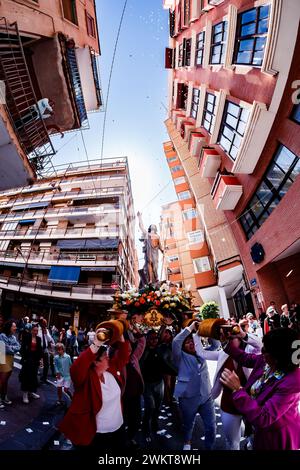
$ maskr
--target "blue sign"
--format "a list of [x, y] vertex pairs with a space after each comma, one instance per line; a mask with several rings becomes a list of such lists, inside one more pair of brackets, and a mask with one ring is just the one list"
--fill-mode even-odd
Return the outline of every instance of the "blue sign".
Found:
[[250, 284], [252, 287], [257, 285], [257, 281], [256, 278], [254, 278], [250, 280]]

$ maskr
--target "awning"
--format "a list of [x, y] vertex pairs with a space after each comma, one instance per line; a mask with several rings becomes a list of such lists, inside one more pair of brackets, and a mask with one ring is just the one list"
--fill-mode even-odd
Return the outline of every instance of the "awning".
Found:
[[80, 239], [58, 240], [58, 241], [56, 246], [63, 250], [93, 249], [97, 250], [102, 249], [117, 249], [118, 247], [119, 240], [114, 238], [107, 238], [105, 239]]
[[31, 203], [26, 205], [14, 206], [11, 209], [11, 211], [20, 211], [30, 209], [36, 209], [41, 208], [48, 207], [49, 203], [49, 201], [43, 201], [45, 202], [41, 202]]
[[56, 266], [52, 266], [48, 277], [48, 281], [51, 282], [60, 283], [77, 284], [80, 274], [80, 267], [74, 267]]
[[28, 219], [24, 220], [18, 221], [18, 224], [21, 225], [27, 225], [34, 224], [36, 220], [34, 219]]

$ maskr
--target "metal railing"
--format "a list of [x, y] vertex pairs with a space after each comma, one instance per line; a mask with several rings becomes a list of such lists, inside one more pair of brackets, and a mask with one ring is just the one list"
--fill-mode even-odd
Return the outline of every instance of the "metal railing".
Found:
[[0, 79], [4, 80], [7, 89], [6, 98], [7, 98], [6, 107], [8, 115], [20, 142], [33, 167], [39, 175], [44, 168], [53, 174], [55, 171], [51, 159], [55, 152], [45, 125], [37, 105], [37, 100], [26, 61], [17, 23], [8, 24], [6, 18], [2, 17], [0, 20]]
[[31, 227], [27, 227], [23, 229], [19, 229], [9, 230], [0, 231], [0, 239], [8, 237], [10, 238], [17, 237], [23, 237], [28, 236], [33, 237], [44, 236], [49, 237], [62, 238], [74, 235], [79, 238], [90, 237], [103, 237], [111, 235], [119, 232], [119, 226], [116, 225], [115, 227], [98, 227], [94, 229], [86, 228], [66, 228], [60, 229], [56, 227], [50, 228], [41, 228], [35, 229]]
[[16, 278], [14, 277], [0, 275], [0, 287], [20, 291], [29, 290], [33, 292], [38, 293], [41, 295], [49, 295], [60, 296], [60, 294], [65, 297], [65, 293], [72, 297], [83, 296], [92, 299], [103, 295], [112, 296], [116, 289], [109, 284], [104, 283], [100, 284], [83, 284], [69, 285], [57, 284], [46, 281]]
[[54, 261], [59, 263], [60, 262], [70, 261], [75, 264], [83, 264], [84, 262], [93, 263], [96, 265], [102, 262], [119, 262], [121, 265], [121, 259], [117, 252], [100, 253], [95, 251], [86, 252], [72, 251], [62, 251], [58, 253], [54, 253], [47, 250], [39, 251], [21, 249], [23, 251], [13, 250], [0, 250], [0, 262], [11, 262], [26, 263], [35, 262], [51, 264]]

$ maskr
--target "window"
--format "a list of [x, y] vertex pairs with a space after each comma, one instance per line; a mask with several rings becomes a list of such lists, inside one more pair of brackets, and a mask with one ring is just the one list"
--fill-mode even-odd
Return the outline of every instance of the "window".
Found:
[[190, 66], [191, 64], [191, 39], [187, 39], [185, 40], [184, 41], [184, 65], [186, 66]]
[[285, 146], [280, 145], [271, 164], [264, 176], [262, 181], [248, 205], [240, 218], [240, 222], [245, 232], [248, 239], [250, 238], [269, 216], [284, 196], [300, 172], [300, 159]]
[[182, 176], [174, 179], [174, 184], [177, 185], [182, 184], [186, 182], [185, 176]]
[[63, 14], [64, 18], [68, 20], [77, 25], [78, 25], [77, 13], [76, 8], [76, 0], [62, 0]]
[[292, 120], [293, 120], [298, 123], [300, 124], [300, 104], [298, 104], [294, 106], [292, 112], [291, 116]]
[[264, 52], [267, 36], [270, 5], [265, 5], [260, 7], [249, 10], [238, 15], [237, 39], [234, 63], [248, 65], [261, 66], [263, 61]]
[[184, 45], [182, 42], [179, 46], [178, 63], [178, 67], [182, 67], [183, 65], [183, 57]]
[[204, 235], [203, 231], [199, 230], [195, 230], [197, 231], [189, 232], [187, 233], [188, 239], [190, 244], [200, 243], [204, 241]]
[[202, 125], [210, 134], [212, 129], [213, 119], [215, 115], [216, 97], [214, 94], [208, 93], [207, 92], [204, 107], [202, 122]]
[[178, 83], [177, 90], [177, 98], [176, 107], [179, 109], [186, 109], [188, 92], [188, 87], [186, 84], [182, 83]]
[[178, 157], [177, 156], [173, 156], [173, 157], [168, 158], [168, 163], [174, 162], [174, 161], [178, 160]]
[[170, 169], [172, 173], [174, 173], [182, 170], [182, 166], [181, 165], [177, 165], [171, 168]]
[[205, 36], [205, 32], [200, 32], [196, 37], [196, 52], [195, 65], [198, 66], [202, 65], [203, 61], [204, 49]]
[[179, 260], [179, 256], [177, 255], [170, 255], [172, 256], [168, 256], [168, 260], [170, 263], [175, 262]]
[[211, 51], [210, 64], [224, 64], [227, 33], [227, 21], [223, 21], [213, 26], [212, 36]]
[[191, 198], [191, 194], [190, 191], [186, 190], [188, 191], [179, 192], [178, 195], [179, 200], [184, 200], [189, 199]]
[[194, 266], [196, 273], [200, 273], [210, 271], [211, 269], [209, 257], [205, 256], [206, 257], [197, 258], [193, 260]]
[[170, 33], [170, 37], [174, 37], [175, 35], [175, 9], [173, 12], [170, 8], [169, 13], [169, 21]]
[[197, 217], [197, 212], [195, 208], [193, 208], [183, 211], [183, 216], [184, 220], [189, 220], [194, 218]]
[[189, 115], [195, 119], [197, 119], [198, 108], [199, 104], [200, 94], [200, 90], [197, 88], [193, 88], [192, 97], [191, 110], [191, 114]]
[[191, 62], [191, 39], [183, 39], [183, 41], [179, 46], [178, 65], [178, 67], [190, 66]]
[[86, 11], [86, 22], [88, 35], [92, 36], [92, 37], [96, 38], [96, 31], [94, 18], [88, 13]]
[[192, 0], [184, 0], [184, 6], [183, 4], [184, 12], [184, 25], [187, 26], [189, 25], [190, 17], [190, 1]]
[[222, 147], [231, 158], [235, 160], [244, 135], [245, 130], [247, 122], [249, 115], [249, 110], [232, 103], [233, 102], [226, 101], [219, 137], [219, 142]]

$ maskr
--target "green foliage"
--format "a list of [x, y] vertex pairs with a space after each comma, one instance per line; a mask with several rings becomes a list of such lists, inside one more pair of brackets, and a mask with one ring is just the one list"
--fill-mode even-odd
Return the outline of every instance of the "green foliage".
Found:
[[200, 307], [200, 315], [203, 320], [205, 319], [212, 318], [219, 318], [219, 305], [214, 301], [210, 301], [205, 303]]

